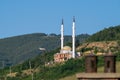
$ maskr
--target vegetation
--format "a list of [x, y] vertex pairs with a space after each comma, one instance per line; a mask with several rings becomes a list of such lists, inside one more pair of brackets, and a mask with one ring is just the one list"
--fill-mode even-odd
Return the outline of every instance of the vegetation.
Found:
[[[35, 34], [30, 34], [19, 36], [13, 37], [2, 39], [0, 39], [0, 66], [2, 69], [3, 64], [2, 64], [4, 60], [4, 62], [5, 66], [9, 66], [24, 62], [26, 60], [30, 58], [32, 58], [38, 55], [44, 51], [40, 51], [39, 48], [44, 48], [47, 50], [45, 51], [50, 51], [55, 49], [59, 47], [60, 47], [60, 35], [52, 34], [48, 35], [43, 33], [33, 33]], [[89, 35], [85, 34], [80, 35], [76, 36], [77, 39], [76, 40], [80, 41], [78, 42], [83, 42], [85, 39], [89, 37]], [[65, 36], [64, 40], [65, 44], [69, 42], [71, 42], [71, 36]]]
[[[36, 44], [29, 45], [25, 47], [24, 47], [26, 52], [27, 49], [28, 51], [30, 50], [25, 48], [30, 46], [30, 47], [33, 48], [32, 46], [38, 45], [39, 40], [41, 41], [46, 40], [47, 42], [45, 42], [43, 43], [47, 46], [52, 46], [50, 47], [54, 49], [52, 51], [52, 49], [47, 51], [39, 52], [38, 50], [38, 55], [34, 58], [32, 58], [28, 60], [23, 63], [10, 67], [12, 68], [12, 72], [17, 72], [16, 77], [7, 77], [7, 80], [30, 80], [32, 78], [32, 74], [33, 72], [34, 80], [58, 80], [67, 76], [71, 76], [79, 72], [83, 72], [85, 71], [84, 56], [79, 58], [74, 59], [70, 59], [67, 61], [63, 63], [59, 63], [59, 64], [53, 62], [53, 55], [57, 52], [59, 52], [59, 48], [55, 49], [54, 48], [55, 45], [51, 45], [53, 44], [52, 41], [54, 42], [56, 36], [58, 41], [60, 37], [59, 35], [51, 34], [50, 35], [42, 34], [42, 40], [41, 39], [39, 36], [39, 39], [38, 40], [38, 35], [37, 38], [36, 36], [38, 42], [35, 41]], [[120, 61], [120, 43], [119, 38], [120, 30], [120, 26], [115, 26], [117, 27], [111, 27], [107, 29], [104, 29], [104, 30], [92, 35], [92, 36], [87, 39], [88, 43], [96, 41], [103, 41], [107, 46], [110, 42], [108, 41], [114, 41], [112, 42], [113, 44], [115, 40], [116, 41], [118, 45], [116, 46], [118, 47], [114, 46], [109, 47], [109, 49], [116, 55], [116, 59], [119, 63]], [[95, 47], [86, 47], [88, 48], [82, 47], [82, 49], [77, 51], [84, 52], [95, 49], [94, 53], [97, 53], [99, 51], [103, 51], [105, 50], [98, 47], [94, 46]], [[5, 69], [1, 69], [0, 72], [1, 77], [0, 79], [4, 78], [7, 74], [8, 76], [9, 70], [11, 68], [7, 67]], [[98, 67], [102, 67], [104, 64], [104, 60], [103, 56], [99, 56], [98, 58], [99, 60], [97, 61], [99, 61], [97, 65]], [[64, 41], [68, 44], [67, 45], [71, 46], [71, 42], [70, 44], [71, 39], [68, 38], [71, 36], [66, 36], [66, 40]], [[77, 36], [76, 45], [76, 47], [80, 45], [81, 45], [80, 40], [80, 36]], [[31, 43], [26, 43], [32, 38], [28, 38], [27, 40], [24, 44], [29, 44]], [[84, 41], [88, 36], [86, 35], [82, 36], [86, 38], [82, 39]], [[50, 39], [51, 43], [47, 43], [49, 42], [47, 41]], [[35, 53], [37, 53], [37, 51], [32, 51]], [[38, 47], [36, 48], [41, 47], [43, 46], [37, 46]], [[33, 40], [35, 37], [32, 37]], [[14, 47], [15, 49], [17, 48], [15, 47]], [[43, 53], [41, 54], [39, 54], [39, 53]], [[24, 72], [27, 71], [27, 73]], [[44, 47], [46, 48], [45, 46], [42, 47]], [[26, 57], [25, 54], [24, 56]], [[48, 40], [47, 38], [49, 38]], [[21, 44], [23, 45], [23, 43]], [[98, 44], [97, 42], [96, 44]], [[106, 47], [108, 48], [108, 46]], [[49, 66], [48, 64], [49, 62]], [[117, 35], [119, 36], [116, 36]], [[34, 40], [33, 41], [34, 43]], [[41, 42], [39, 43], [40, 44]], [[57, 45], [57, 42], [56, 43]]]
[[[84, 57], [79, 58], [75, 59], [71, 59], [67, 61], [64, 63], [57, 64], [45, 66], [46, 65], [42, 64], [42, 61], [40, 64], [38, 60], [41, 60], [45, 58], [42, 56], [46, 56], [44, 55], [48, 56], [49, 55], [50, 57], [50, 54], [46, 53], [44, 53], [38, 56], [40, 57], [37, 60], [36, 58], [31, 60], [31, 62], [34, 62], [34, 64], [32, 64], [32, 67], [34, 74], [34, 79], [37, 80], [58, 80], [64, 77], [68, 76], [73, 75], [79, 72], [84, 72], [85, 70]], [[29, 67], [29, 63], [27, 60], [26, 62], [20, 65], [12, 67], [12, 71], [15, 72], [15, 71], [18, 72], [16, 76], [17, 77], [8, 77], [7, 80], [30, 80], [32, 78], [30, 73], [30, 75], [28, 75], [22, 72], [25, 70], [27, 70], [31, 67]], [[103, 56], [99, 56], [98, 59], [99, 63], [98, 61], [98, 67], [102, 67], [104, 64], [104, 60]], [[118, 61], [120, 61], [120, 52], [117, 52], [116, 55], [117, 56], [116, 59]], [[7, 68], [3, 71], [8, 71], [9, 68]], [[38, 69], [38, 72], [36, 72], [33, 70]], [[46, 57], [46, 61], [50, 58]], [[22, 66], [24, 67], [20, 69], [20, 66]], [[52, 59], [53, 58], [49, 59], [52, 60]], [[36, 67], [37, 66], [39, 67]]]
[[109, 41], [120, 40], [120, 25], [112, 27], [108, 28], [105, 28], [105, 29], [94, 34], [90, 37], [89, 37], [87, 41], [89, 42], [100, 41]]
[[[63, 77], [67, 77], [66, 76], [75, 74], [77, 72], [83, 72], [84, 70], [84, 58], [72, 59], [71, 59], [64, 63], [56, 64], [53, 65], [53, 64], [46, 66], [44, 64], [45, 61], [48, 62], [46, 61], [51, 60], [52, 62], [53, 58], [52, 59], [53, 55], [51, 55], [51, 54], [55, 54], [53, 53], [55, 52], [59, 49], [56, 50], [51, 52], [52, 53], [50, 54], [51, 53], [44, 53], [39, 55], [39, 57], [35, 57], [37, 58], [24, 62], [24, 63], [17, 66], [13, 66], [12, 68], [12, 72], [18, 72], [16, 76], [17, 77], [7, 78], [7, 80], [29, 80], [31, 79], [31, 75], [27, 75], [22, 72], [25, 70], [28, 70], [30, 68], [29, 63], [29, 61], [31, 61], [32, 64], [30, 65], [33, 67], [31, 67], [33, 70], [38, 69], [38, 72], [33, 71], [34, 73], [34, 79], [37, 80], [43, 80], [41, 79], [48, 80], [57, 80]], [[10, 69], [8, 68], [9, 69], [4, 69], [4, 71], [8, 71]], [[43, 61], [43, 62], [41, 61], [42, 59]], [[24, 76], [22, 75], [24, 74]], [[46, 56], [48, 57], [45, 57]]]

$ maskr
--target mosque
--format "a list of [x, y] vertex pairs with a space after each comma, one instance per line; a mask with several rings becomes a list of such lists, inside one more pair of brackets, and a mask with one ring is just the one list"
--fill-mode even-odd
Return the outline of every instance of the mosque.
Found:
[[72, 30], [72, 48], [69, 46], [64, 46], [64, 25], [63, 20], [62, 18], [61, 31], [61, 49], [59, 53], [54, 54], [54, 62], [63, 62], [69, 60], [67, 59], [75, 58], [75, 19], [73, 16]]

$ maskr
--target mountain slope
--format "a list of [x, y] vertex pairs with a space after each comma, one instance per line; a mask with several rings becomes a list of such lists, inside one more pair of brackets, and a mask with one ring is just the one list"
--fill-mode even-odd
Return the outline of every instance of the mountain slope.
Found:
[[[28, 59], [28, 58], [32, 58], [36, 56], [40, 53], [41, 53], [43, 52], [38, 49], [40, 48], [44, 48], [48, 51], [53, 50], [59, 47], [60, 47], [60, 35], [51, 34], [49, 35], [42, 33], [33, 33], [35, 34], [30, 34], [18, 36], [9, 38], [1, 39], [0, 40], [0, 61], [4, 61], [6, 64], [7, 65], [19, 63], [24, 61]], [[89, 35], [85, 34], [85, 36], [83, 33], [82, 35], [78, 35], [77, 38], [77, 40], [78, 38], [80, 42], [85, 40]], [[69, 42], [71, 42], [71, 36], [65, 36], [64, 40], [65, 42], [65, 44]], [[10, 64], [7, 64], [8, 63]]]
[[[45, 53], [41, 54], [33, 59], [31, 59], [27, 61], [22, 64], [20, 64], [17, 66], [13, 66], [12, 69], [13, 72], [18, 72], [18, 73], [15, 78], [7, 79], [10, 80], [29, 80], [31, 79], [31, 75], [26, 75], [24, 76], [22, 71], [27, 70], [31, 69], [30, 68], [29, 61], [30, 61], [32, 66], [30, 67], [33, 69], [34, 77], [36, 80], [43, 80], [41, 79], [48, 80], [59, 80], [61, 78], [64, 80], [68, 80], [63, 78], [69, 76], [73, 75], [79, 72], [84, 72], [85, 68], [84, 65], [85, 67], [84, 60], [84, 56], [79, 58], [73, 59], [71, 59], [62, 64], [55, 64], [53, 63], [47, 66], [43, 64], [53, 61], [53, 55], [60, 50], [59, 49], [59, 48], [52, 51], [48, 52], [43, 52]], [[115, 41], [110, 41], [108, 38], [108, 42], [106, 39], [106, 41], [102, 40], [98, 42], [97, 41], [93, 42], [91, 42], [83, 43], [86, 45], [81, 45], [78, 47], [80, 52], [80, 50], [81, 46], [83, 50], [81, 51], [92, 50], [90, 49], [95, 49], [95, 52], [100, 51], [100, 49], [106, 49], [110, 48], [110, 50], [116, 54], [116, 60], [120, 62], [120, 42], [115, 40], [111, 38], [111, 39]], [[98, 59], [98, 67], [100, 67], [104, 65], [104, 60], [103, 56], [99, 56]], [[6, 74], [7, 70], [9, 74], [9, 68], [4, 70], [0, 70], [4, 72], [3, 73], [2, 75]], [[104, 51], [106, 54], [108, 50], [106, 51]], [[35, 72], [37, 68], [38, 72]], [[73, 76], [74, 80], [75, 78], [75, 76]], [[103, 50], [101, 51], [103, 52]], [[72, 77], [69, 78], [70, 79]], [[109, 28], [108, 29], [109, 31]], [[85, 49], [86, 48], [88, 49]]]
[[120, 38], [120, 25], [112, 27], [108, 28], [105, 28], [105, 29], [98, 32], [94, 34], [90, 37], [89, 37], [87, 41], [89, 42], [100, 41], [106, 41], [119, 40]]
[[90, 36], [86, 41], [86, 43], [84, 43], [77, 48], [77, 51], [79, 51], [83, 53], [85, 56], [85, 54], [94, 53], [98, 55], [100, 55], [110, 52], [115, 53], [120, 50], [120, 25], [112, 27], [110, 27], [100, 31]]

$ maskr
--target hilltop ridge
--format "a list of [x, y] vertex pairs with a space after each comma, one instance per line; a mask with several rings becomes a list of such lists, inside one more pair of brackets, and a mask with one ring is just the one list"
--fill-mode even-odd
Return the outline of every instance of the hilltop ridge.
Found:
[[107, 28], [104, 29], [99, 31], [91, 36], [92, 37], [89, 37], [87, 41], [90, 42], [103, 41], [107, 41], [120, 40], [120, 25], [116, 26], [114, 26]]

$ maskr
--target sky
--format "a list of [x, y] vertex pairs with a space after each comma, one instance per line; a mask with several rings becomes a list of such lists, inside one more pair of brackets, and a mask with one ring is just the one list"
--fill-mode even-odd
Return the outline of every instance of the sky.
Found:
[[0, 38], [5, 38], [19, 35], [35, 33], [44, 33], [49, 34], [51, 33], [60, 34], [60, 29], [62, 17], [64, 20], [64, 34], [67, 35], [71, 35], [72, 33], [72, 20], [73, 16], [75, 16], [76, 24], [76, 35], [80, 34], [84, 34], [88, 33], [89, 34], [93, 34], [105, 28], [112, 26], [120, 25], [120, 0], [0, 0]]

